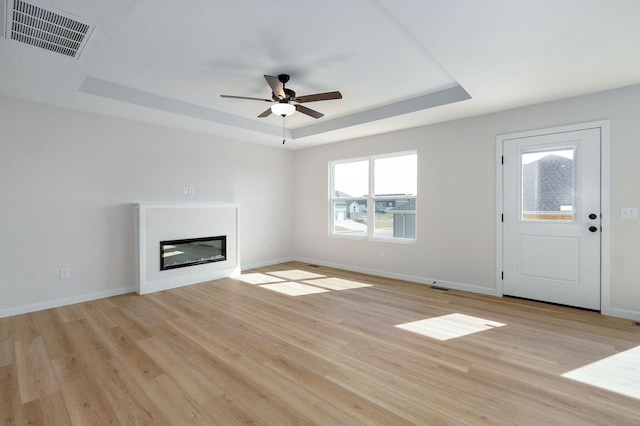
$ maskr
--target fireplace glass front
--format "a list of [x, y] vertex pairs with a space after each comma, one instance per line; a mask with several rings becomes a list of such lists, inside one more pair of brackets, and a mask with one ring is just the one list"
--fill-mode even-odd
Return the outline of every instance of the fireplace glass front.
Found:
[[160, 242], [160, 269], [165, 270], [179, 268], [208, 263], [222, 261], [226, 260], [226, 236], [209, 237], [163, 241]]

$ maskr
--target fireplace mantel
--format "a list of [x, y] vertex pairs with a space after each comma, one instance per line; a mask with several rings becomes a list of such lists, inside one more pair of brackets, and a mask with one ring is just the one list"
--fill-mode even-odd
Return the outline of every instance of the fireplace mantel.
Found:
[[[138, 265], [138, 294], [144, 294], [222, 278], [240, 273], [240, 262], [238, 238], [238, 206], [233, 204], [159, 204], [141, 203], [136, 205]], [[214, 235], [226, 235], [227, 255], [225, 261], [195, 265], [185, 268], [160, 270], [160, 241], [205, 237]]]

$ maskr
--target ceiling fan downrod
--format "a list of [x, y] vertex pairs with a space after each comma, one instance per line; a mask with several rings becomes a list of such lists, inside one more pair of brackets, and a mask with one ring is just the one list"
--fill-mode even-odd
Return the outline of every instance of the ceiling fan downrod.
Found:
[[282, 131], [283, 139], [282, 144], [284, 145], [286, 140], [285, 137], [285, 123], [286, 115], [282, 115], [283, 119]]

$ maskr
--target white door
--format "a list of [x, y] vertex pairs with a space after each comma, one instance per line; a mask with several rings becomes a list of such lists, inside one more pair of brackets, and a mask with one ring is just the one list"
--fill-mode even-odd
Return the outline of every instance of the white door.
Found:
[[601, 220], [600, 193], [600, 128], [588, 129], [503, 140], [503, 294], [513, 296], [591, 309], [600, 310]]

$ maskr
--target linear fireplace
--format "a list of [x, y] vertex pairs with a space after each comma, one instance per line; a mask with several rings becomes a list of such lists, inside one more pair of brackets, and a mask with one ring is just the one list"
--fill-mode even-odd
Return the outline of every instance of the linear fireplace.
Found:
[[226, 236], [217, 236], [213, 237], [209, 237], [161, 241], [160, 244], [160, 270], [166, 270], [179, 268], [208, 263], [223, 261], [227, 259], [226, 252]]
[[[138, 251], [137, 274], [138, 294], [146, 294], [199, 283], [207, 282], [239, 274], [241, 270], [238, 240], [238, 228], [239, 206], [232, 204], [168, 204], [150, 203], [135, 205], [137, 230], [138, 234], [136, 240]], [[210, 237], [203, 240], [219, 239], [205, 247], [199, 237]], [[205, 248], [207, 253], [201, 254], [194, 251]], [[181, 265], [186, 259], [190, 261]], [[182, 256], [191, 255], [187, 259]], [[195, 264], [191, 267], [181, 267]]]

